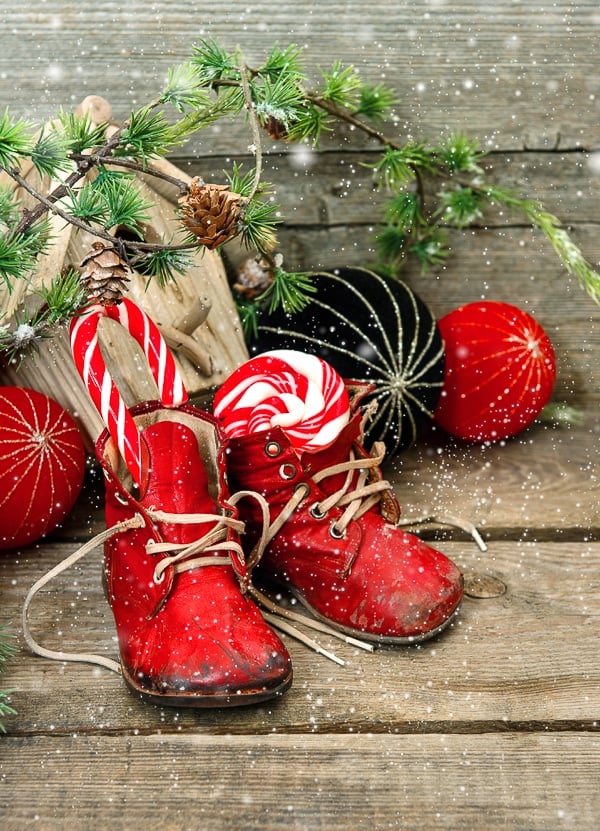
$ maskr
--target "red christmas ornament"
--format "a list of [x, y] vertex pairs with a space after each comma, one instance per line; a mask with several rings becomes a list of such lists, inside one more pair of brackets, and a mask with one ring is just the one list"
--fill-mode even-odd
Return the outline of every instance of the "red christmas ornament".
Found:
[[0, 387], [0, 550], [27, 545], [53, 530], [70, 512], [81, 490], [85, 468], [85, 452], [79, 431], [71, 416], [55, 401], [36, 391], [17, 387]]
[[446, 365], [442, 393], [434, 415], [434, 422], [448, 433], [458, 438], [473, 441], [498, 441], [509, 437], [524, 429], [535, 420], [550, 398], [556, 376], [555, 358], [552, 344], [543, 329], [528, 313], [508, 303], [480, 301], [465, 305], [451, 312], [440, 320], [438, 324], [445, 346]]

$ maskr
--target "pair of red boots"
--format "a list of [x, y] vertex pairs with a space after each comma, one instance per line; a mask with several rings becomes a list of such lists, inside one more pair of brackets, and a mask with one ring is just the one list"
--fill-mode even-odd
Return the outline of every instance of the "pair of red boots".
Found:
[[[268, 622], [274, 619], [254, 602], [255, 585], [286, 589], [332, 630], [379, 644], [408, 644], [434, 636], [450, 621], [462, 597], [462, 577], [457, 567], [441, 554], [398, 527], [398, 502], [379, 472], [380, 458], [369, 455], [362, 446], [361, 415], [355, 403], [347, 424], [332, 444], [314, 452], [298, 452], [283, 429], [276, 428], [233, 439], [226, 439], [215, 417], [189, 404], [171, 358], [152, 323], [128, 300], [116, 307], [94, 307], [75, 322], [72, 331], [73, 353], [80, 372], [108, 427], [96, 444], [96, 454], [105, 476], [107, 528], [115, 532], [104, 544], [104, 575], [107, 597], [115, 618], [123, 677], [131, 690], [156, 704], [212, 708], [259, 702], [284, 693], [292, 681], [291, 657]], [[127, 410], [106, 371], [95, 334], [98, 318], [107, 314], [120, 321], [143, 346], [162, 398]]]

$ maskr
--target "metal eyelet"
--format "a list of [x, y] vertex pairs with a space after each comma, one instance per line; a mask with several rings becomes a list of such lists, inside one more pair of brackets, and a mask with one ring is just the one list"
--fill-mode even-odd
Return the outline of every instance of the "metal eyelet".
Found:
[[299, 504], [310, 494], [310, 486], [305, 482], [299, 482], [294, 488], [294, 493], [298, 493], [300, 491], [304, 491], [301, 502]]
[[285, 463], [280, 466], [279, 470], [279, 474], [282, 479], [289, 480], [294, 479], [297, 473], [297, 469], [295, 465], [291, 463]]
[[335, 539], [343, 539], [346, 535], [346, 531], [340, 531], [336, 526], [335, 520], [331, 525], [329, 531], [331, 537]]
[[319, 508], [318, 501], [309, 507], [309, 514], [315, 519], [320, 520], [325, 517], [327, 512], [321, 511]]
[[124, 506], [128, 506], [129, 504], [128, 500], [119, 492], [115, 490], [114, 496], [115, 500], [120, 504]]
[[269, 458], [275, 458], [280, 455], [282, 451], [282, 447], [278, 442], [274, 441], [269, 441], [265, 446], [265, 453]]

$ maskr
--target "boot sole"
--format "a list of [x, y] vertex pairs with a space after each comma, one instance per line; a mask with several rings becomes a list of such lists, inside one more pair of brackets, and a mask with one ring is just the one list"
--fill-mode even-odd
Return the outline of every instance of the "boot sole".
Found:
[[292, 670], [278, 686], [274, 688], [226, 693], [221, 692], [217, 693], [182, 692], [161, 694], [149, 691], [135, 682], [121, 664], [121, 670], [125, 684], [134, 695], [153, 704], [170, 707], [206, 709], [211, 708], [224, 708], [257, 704], [264, 702], [283, 695], [291, 686], [293, 678]]
[[378, 635], [342, 625], [320, 614], [301, 594], [286, 583], [285, 588], [317, 619], [334, 629], [350, 636], [371, 643], [377, 643], [383, 645], [397, 645], [402, 646], [421, 643], [435, 637], [444, 631], [452, 622], [459, 612], [460, 601], [445, 621], [435, 628], [426, 632], [407, 636], [392, 636]]

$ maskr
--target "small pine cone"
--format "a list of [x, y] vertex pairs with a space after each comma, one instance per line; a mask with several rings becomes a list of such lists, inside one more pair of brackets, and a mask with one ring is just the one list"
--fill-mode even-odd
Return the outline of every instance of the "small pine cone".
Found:
[[92, 249], [80, 263], [80, 280], [89, 300], [106, 305], [115, 305], [120, 302], [130, 280], [130, 268], [121, 258], [115, 248], [100, 241], [92, 243]]
[[258, 257], [245, 260], [238, 270], [237, 279], [233, 287], [243, 296], [249, 300], [253, 299], [264, 292], [272, 282], [274, 276], [272, 266], [263, 258]]
[[288, 131], [284, 123], [272, 116], [270, 116], [260, 124], [270, 137], [275, 140], [286, 140], [289, 138]]
[[204, 184], [198, 176], [191, 181], [189, 193], [180, 201], [182, 221], [185, 227], [195, 235], [200, 243], [210, 249], [215, 249], [235, 235], [241, 208], [241, 195], [231, 192], [229, 186], [213, 184]]

